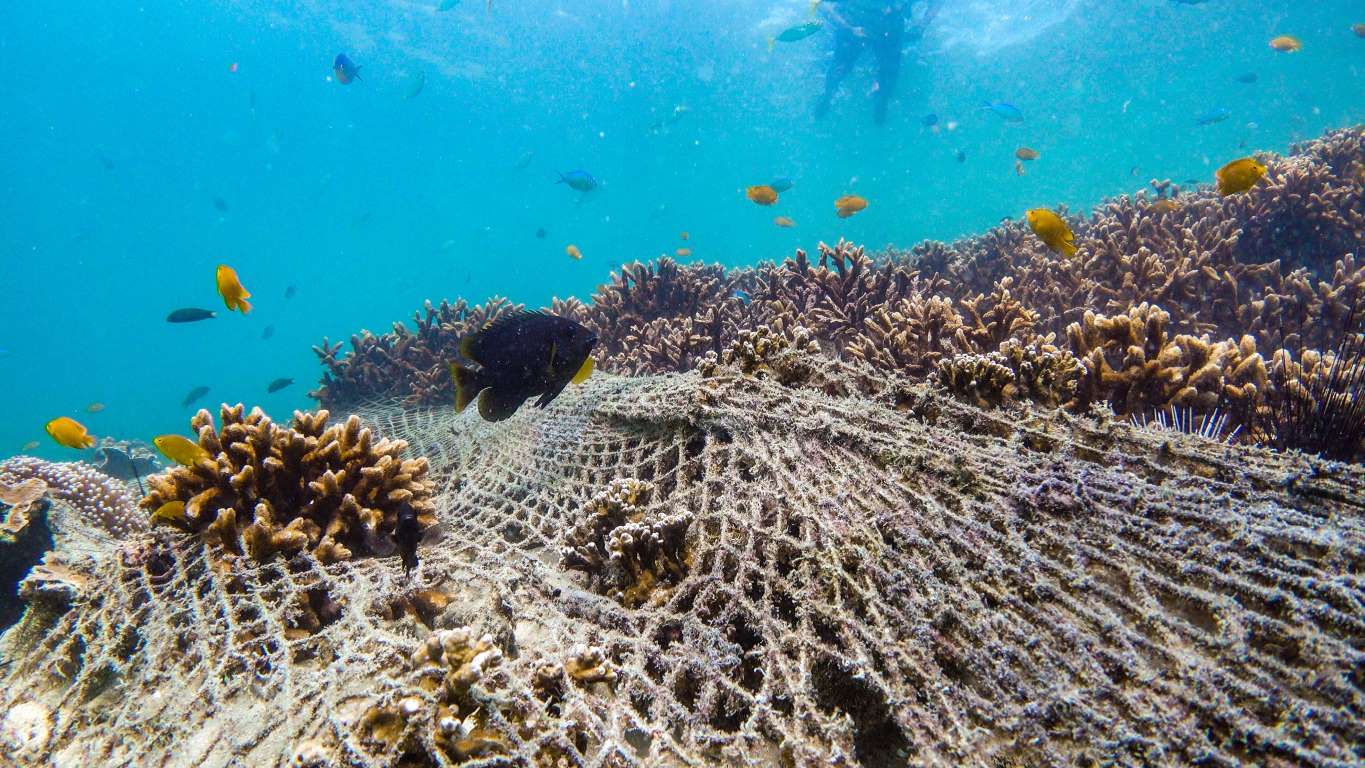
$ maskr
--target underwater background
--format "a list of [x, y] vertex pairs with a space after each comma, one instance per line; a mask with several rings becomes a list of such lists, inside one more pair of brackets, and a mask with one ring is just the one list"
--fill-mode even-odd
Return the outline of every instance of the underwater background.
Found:
[[[865, 54], [822, 121], [812, 115], [830, 56], [830, 31], [770, 48], [769, 38], [811, 17], [807, 2], [465, 2], [442, 12], [431, 2], [115, 2], [95, 4], [7, 4], [0, 14], [0, 329], [6, 397], [0, 399], [0, 457], [38, 439], [37, 456], [72, 457], [43, 434], [43, 424], [60, 414], [78, 418], [96, 435], [137, 438], [186, 430], [185, 392], [201, 384], [211, 390], [195, 407], [226, 401], [260, 405], [279, 418], [305, 405], [321, 371], [310, 346], [369, 328], [381, 333], [429, 299], [499, 295], [536, 307], [570, 294], [586, 298], [618, 265], [690, 248], [689, 260], [745, 265], [844, 237], [872, 248], [965, 236], [1039, 205], [1081, 210], [1159, 179], [1211, 181], [1215, 167], [1256, 150], [1285, 151], [1290, 143], [1365, 119], [1365, 42], [1350, 27], [1363, 19], [1359, 3], [948, 0], [920, 44], [909, 47], [886, 125], [872, 121], [873, 58]], [[225, 312], [212, 277], [219, 263], [232, 265], [254, 297], [250, 315]], [[786, 175], [795, 183], [775, 207], [754, 206], [743, 189]], [[557, 183], [558, 173], [577, 169], [591, 172], [602, 186], [585, 196]], [[182, 306], [216, 310], [217, 319], [168, 325], [166, 313]], [[336, 83], [331, 63], [342, 51], [362, 68], [358, 83]], [[831, 202], [847, 192], [868, 198], [868, 210], [837, 219]], [[985, 101], [1009, 101], [1025, 115], [1015, 123], [978, 107]], [[1015, 149], [1027, 145], [1042, 153], [1022, 177], [1015, 172]], [[1286, 33], [1304, 41], [1299, 53], [1278, 53], [1266, 41]], [[266, 384], [283, 376], [295, 384], [270, 395]], [[777, 214], [795, 219], [794, 229], [773, 226]]]

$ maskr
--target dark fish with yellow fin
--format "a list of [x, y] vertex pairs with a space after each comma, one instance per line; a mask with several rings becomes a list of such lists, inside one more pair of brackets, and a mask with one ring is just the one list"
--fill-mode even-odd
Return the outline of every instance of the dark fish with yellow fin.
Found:
[[49, 421], [44, 428], [55, 442], [65, 447], [79, 449], [88, 448], [94, 445], [96, 441], [84, 425], [68, 417], [62, 416]]
[[1248, 191], [1253, 187], [1265, 176], [1267, 168], [1252, 157], [1244, 157], [1229, 162], [1216, 171], [1216, 186], [1219, 195], [1224, 197]]
[[156, 447], [163, 455], [179, 464], [186, 466], [194, 466], [198, 461], [212, 458], [207, 450], [195, 442], [183, 436], [175, 434], [167, 434], [154, 437], [153, 442]]
[[579, 383], [591, 375], [594, 365], [590, 354], [598, 339], [591, 330], [572, 320], [540, 312], [517, 311], [502, 315], [460, 341], [460, 361], [450, 363], [450, 373], [455, 386], [455, 406], [458, 414], [477, 398], [480, 416], [489, 421], [508, 419], [528, 398], [539, 395], [536, 407], [545, 407], [570, 383]]
[[1026, 212], [1026, 220], [1032, 230], [1052, 251], [1069, 257], [1075, 254], [1077, 249], [1074, 243], [1074, 234], [1065, 221], [1053, 211], [1045, 208], [1035, 208]]

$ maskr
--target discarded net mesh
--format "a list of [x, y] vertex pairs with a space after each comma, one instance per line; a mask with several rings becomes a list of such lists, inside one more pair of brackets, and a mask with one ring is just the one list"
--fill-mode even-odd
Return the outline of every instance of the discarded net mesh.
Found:
[[776, 764], [799, 765], [1347, 765], [1365, 750], [1365, 532], [1361, 468], [1241, 448], [1101, 418], [992, 413], [820, 362], [814, 375], [786, 386], [732, 369], [633, 379], [600, 377], [495, 426], [447, 409], [365, 408], [367, 423], [431, 459], [442, 529], [422, 546], [419, 570], [405, 583], [397, 557], [321, 565], [309, 555], [225, 567], [195, 539], [164, 531], [107, 554], [67, 611], [38, 595], [26, 619], [5, 637], [1, 716], [48, 719], [24, 759], [61, 765], [483, 765]]

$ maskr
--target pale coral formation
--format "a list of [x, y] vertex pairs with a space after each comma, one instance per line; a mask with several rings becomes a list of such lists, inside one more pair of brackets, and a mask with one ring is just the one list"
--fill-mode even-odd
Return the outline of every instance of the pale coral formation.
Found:
[[[79, 462], [49, 462], [34, 457], [18, 456], [0, 462], [0, 485], [11, 487], [35, 479], [45, 484], [49, 497], [67, 505], [88, 524], [100, 529], [115, 537], [125, 539], [147, 530], [146, 516], [137, 511], [135, 500], [121, 482], [102, 473], [92, 466]], [[33, 491], [37, 487], [29, 484], [28, 489]]]
[[295, 413], [291, 427], [279, 426], [258, 408], [246, 414], [243, 405], [221, 408], [219, 429], [206, 409], [198, 412], [190, 422], [208, 458], [152, 478], [141, 506], [152, 513], [170, 502], [184, 502], [183, 513], [170, 522], [198, 534], [230, 553], [246, 553], [257, 561], [267, 561], [278, 552], [291, 553], [305, 548], [325, 564], [363, 554], [389, 554], [395, 548], [394, 535], [404, 504], [416, 512], [421, 529], [436, 523], [426, 458], [405, 459], [406, 442], [379, 438], [354, 415], [340, 425], [327, 426], [329, 412]]

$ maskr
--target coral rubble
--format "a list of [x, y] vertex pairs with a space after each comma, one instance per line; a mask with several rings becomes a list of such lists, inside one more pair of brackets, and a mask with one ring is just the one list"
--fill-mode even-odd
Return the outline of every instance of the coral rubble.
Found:
[[401, 510], [406, 505], [416, 512], [420, 528], [436, 523], [425, 458], [403, 459], [406, 442], [376, 437], [355, 415], [342, 424], [327, 426], [329, 412], [295, 413], [291, 427], [279, 426], [258, 408], [246, 414], [241, 404], [220, 410], [220, 427], [215, 429], [212, 416], [202, 409], [190, 421], [207, 458], [153, 477], [141, 506], [152, 513], [171, 502], [183, 502], [183, 511], [171, 520], [233, 553], [245, 552], [257, 561], [306, 548], [324, 563], [346, 560], [357, 554], [387, 554], [391, 549]]

